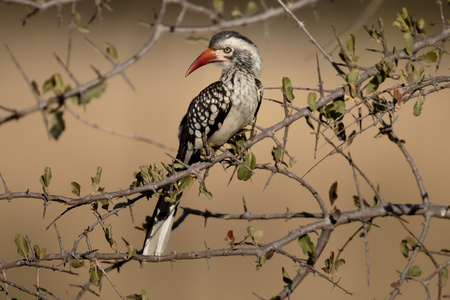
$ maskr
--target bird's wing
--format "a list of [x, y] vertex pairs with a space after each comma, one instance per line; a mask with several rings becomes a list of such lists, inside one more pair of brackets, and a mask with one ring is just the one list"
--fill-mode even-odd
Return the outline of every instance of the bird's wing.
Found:
[[257, 99], [258, 103], [254, 116], [254, 118], [256, 118], [262, 102], [264, 89], [263, 90], [263, 86], [261, 82], [261, 81], [255, 78], [255, 82], [257, 89], [258, 98]]
[[221, 126], [229, 111], [231, 106], [229, 96], [229, 91], [221, 81], [217, 81], [200, 92], [198, 96], [194, 98], [190, 104], [187, 112], [180, 123], [179, 132], [179, 148], [177, 154], [177, 158], [186, 164], [191, 164], [197, 162], [200, 156], [201, 150], [205, 147], [204, 142]]

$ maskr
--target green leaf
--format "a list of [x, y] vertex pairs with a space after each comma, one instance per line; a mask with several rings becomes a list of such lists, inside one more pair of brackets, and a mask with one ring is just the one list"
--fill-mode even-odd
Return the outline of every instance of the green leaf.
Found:
[[28, 259], [29, 248], [28, 243], [26, 239], [23, 235], [19, 234], [16, 234], [14, 241], [17, 247], [17, 252], [18, 254], [26, 259]]
[[45, 167], [43, 176], [42, 174], [40, 178], [40, 180], [41, 184], [45, 187], [48, 187], [50, 185], [52, 176], [51, 169], [52, 168], [46, 167]]
[[290, 103], [294, 100], [295, 96], [294, 97], [292, 85], [290, 79], [287, 77], [283, 77], [282, 82], [282, 90], [283, 96], [286, 100], [286, 101]]
[[381, 83], [383, 83], [385, 79], [386, 78], [379, 73], [378, 73], [373, 76], [373, 77], [369, 82], [366, 87], [366, 93], [370, 94], [376, 91]]
[[104, 228], [104, 231], [105, 237], [108, 242], [110, 245], [111, 247], [115, 242], [112, 236], [112, 225], [110, 224], [105, 224], [103, 230]]
[[348, 73], [346, 77], [347, 77], [347, 82], [350, 83], [356, 84], [357, 81], [359, 76], [359, 70], [355, 68]]
[[72, 99], [73, 103], [78, 105], [82, 105], [84, 100], [84, 104], [86, 104], [90, 103], [93, 98], [100, 98], [103, 93], [104, 93], [106, 89], [108, 84], [106, 82], [102, 82], [97, 85], [93, 86], [85, 91], [84, 90], [83, 97], [83, 102], [81, 98], [82, 97], [73, 97]]
[[434, 49], [434, 50], [428, 52], [418, 57], [421, 60], [428, 63], [436, 63], [438, 60], [440, 55], [440, 51], [438, 49]]
[[89, 273], [90, 277], [90, 281], [94, 286], [99, 287], [101, 283], [102, 275], [103, 275], [101, 271], [102, 270], [96, 269], [98, 268], [94, 265], [90, 267]]
[[407, 275], [409, 277], [416, 277], [420, 276], [422, 272], [419, 266], [413, 266], [408, 270]]
[[383, 60], [383, 61], [387, 67], [389, 71], [394, 69], [395, 67], [394, 63], [390, 58], [386, 57]]
[[409, 249], [407, 245], [408, 243], [406, 239], [403, 239], [400, 244], [400, 250], [402, 254], [405, 258], [408, 258], [409, 256]]
[[61, 78], [60, 74], [56, 73], [44, 82], [42, 90], [43, 90], [43, 93], [45, 93], [49, 91], [52, 91], [59, 95], [63, 93], [64, 90], [62, 78]]
[[303, 253], [308, 256], [308, 260], [310, 260], [313, 262], [315, 261], [316, 257], [315, 249], [314, 245], [311, 241], [309, 236], [307, 234], [300, 237], [299, 236], [298, 243], [302, 249]]
[[249, 236], [252, 236], [254, 228], [253, 226], [248, 226], [247, 228], [247, 232]]
[[353, 34], [350, 34], [348, 39], [347, 40], [347, 53], [348, 53], [350, 57], [349, 57], [352, 62], [353, 60], [353, 59], [355, 51], [355, 38]]
[[448, 279], [448, 269], [446, 268], [445, 267], [442, 271], [443, 284], [445, 285]]
[[315, 111], [316, 109], [316, 104], [317, 94], [313, 92], [310, 92], [307, 97], [307, 102], [308, 106], [311, 111]]
[[289, 275], [285, 269], [286, 268], [282, 267], [283, 281], [284, 282], [288, 285], [289, 289], [291, 287], [293, 282], [292, 279], [290, 279]]
[[212, 5], [215, 12], [220, 15], [223, 14], [224, 8], [224, 0], [213, 0]]
[[234, 7], [231, 12], [230, 15], [231, 19], [239, 19], [243, 17], [243, 15], [241, 11], [236, 7]]
[[50, 134], [53, 139], [58, 140], [62, 133], [65, 129], [65, 122], [63, 118], [63, 113], [62, 111], [58, 111], [53, 114], [51, 121]]
[[247, 15], [251, 15], [255, 14], [258, 10], [258, 5], [253, 1], [248, 1], [246, 7], [246, 13]]
[[43, 258], [46, 252], [46, 248], [41, 248], [37, 245], [33, 245], [35, 246], [33, 248], [36, 255], [36, 257], [38, 260], [39, 261]]
[[76, 26], [77, 30], [81, 33], [89, 33], [90, 31], [89, 27], [85, 26]]
[[72, 193], [78, 196], [79, 197], [81, 192], [81, 188], [80, 184], [79, 184], [76, 182], [71, 182], [72, 189]]
[[259, 240], [263, 237], [263, 232], [262, 230], [258, 230], [254, 232], [253, 233], [252, 238], [253, 242], [257, 245]]
[[115, 47], [115, 46], [108, 42], [106, 42], [107, 46], [106, 48], [106, 52], [116, 63], [118, 60], [118, 53]]
[[327, 105], [324, 110], [325, 117], [328, 119], [336, 120], [342, 116], [345, 112], [345, 102], [341, 99], [339, 99], [332, 102], [332, 103]]
[[276, 146], [275, 148], [275, 145], [272, 149], [272, 156], [275, 162], [278, 163], [281, 161], [282, 150], [280, 146]]
[[206, 190], [203, 184], [200, 184], [199, 188], [200, 192], [201, 193], [205, 195], [209, 200], [212, 200], [213, 198], [213, 194]]
[[295, 157], [291, 157], [293, 158], [289, 160], [289, 167], [292, 168], [293, 166], [299, 159], [298, 157], [294, 156]]
[[407, 32], [405, 33], [404, 34], [404, 38], [406, 41], [406, 51], [411, 57], [413, 54], [413, 47], [414, 39], [412, 35], [408, 32]]
[[126, 297], [127, 299], [138, 300], [148, 300], [148, 298], [146, 294], [145, 289], [144, 291], [143, 289], [141, 294], [137, 294], [129, 295]]
[[415, 104], [413, 110], [413, 115], [416, 116], [420, 116], [423, 108], [424, 101], [424, 97], [423, 95], [419, 95], [418, 99]]
[[252, 177], [253, 173], [251, 170], [255, 169], [256, 161], [255, 155], [251, 152], [250, 152], [245, 156], [244, 165], [239, 165], [237, 173], [237, 178], [240, 180], [246, 181]]
[[335, 263], [335, 270], [338, 271], [338, 268], [343, 265], [345, 264], [345, 260], [343, 259], [338, 259]]
[[76, 259], [71, 259], [70, 258], [69, 263], [71, 266], [71, 267], [76, 268], [80, 268], [84, 266], [85, 264], [85, 262], [83, 261], [79, 261]]
[[101, 177], [102, 169], [102, 167], [100, 166], [98, 166], [96, 176], [92, 177], [91, 176], [91, 180], [92, 188], [96, 191], [101, 190], [103, 189], [99, 186]]
[[127, 251], [128, 257], [127, 255], [127, 260], [128, 260], [132, 258], [136, 255], [136, 248], [132, 245], [128, 245], [127, 248], [128, 250]]

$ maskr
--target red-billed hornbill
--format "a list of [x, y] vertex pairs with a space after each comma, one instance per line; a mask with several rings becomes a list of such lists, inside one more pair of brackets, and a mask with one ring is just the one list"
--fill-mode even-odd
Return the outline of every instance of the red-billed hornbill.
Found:
[[[220, 79], [203, 90], [191, 102], [187, 112], [180, 123], [178, 135], [179, 141], [179, 147], [176, 158], [186, 164], [190, 165], [199, 161], [202, 152], [209, 152], [210, 147], [216, 148], [221, 146], [239, 131], [249, 124], [255, 119], [262, 100], [263, 90], [262, 84], [257, 78], [262, 70], [262, 63], [256, 45], [247, 38], [234, 31], [225, 31], [216, 34], [212, 37], [208, 47], [192, 64], [187, 71], [186, 76], [202, 66], [211, 63], [220, 63], [223, 68]], [[143, 255], [160, 255], [164, 254], [173, 222], [177, 204], [166, 202], [163, 195], [159, 199], [148, 228], [143, 250]]]

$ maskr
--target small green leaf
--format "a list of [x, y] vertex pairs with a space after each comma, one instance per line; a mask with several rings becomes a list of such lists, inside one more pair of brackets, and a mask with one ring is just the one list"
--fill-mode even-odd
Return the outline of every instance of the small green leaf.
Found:
[[254, 228], [253, 226], [248, 226], [247, 228], [247, 232], [249, 236], [252, 236]]
[[237, 173], [237, 178], [240, 180], [246, 181], [252, 177], [253, 173], [251, 170], [255, 169], [256, 161], [255, 155], [251, 152], [249, 152], [245, 157], [244, 161], [244, 165], [239, 165]]
[[234, 7], [231, 12], [230, 15], [231, 19], [239, 19], [243, 17], [243, 15], [241, 11], [236, 7]]
[[258, 5], [253, 1], [251, 0], [247, 2], [246, 9], [246, 14], [250, 16], [250, 15], [254, 15], [258, 10]]
[[311, 111], [315, 111], [316, 109], [316, 104], [317, 94], [313, 92], [310, 92], [307, 97], [307, 102], [308, 106]]
[[202, 185], [204, 184], [200, 184], [199, 188], [200, 192], [201, 193], [205, 195], [209, 200], [212, 200], [213, 198], [213, 194], [206, 190], [204, 186]]
[[293, 158], [289, 160], [289, 167], [292, 168], [293, 166], [299, 159], [298, 157], [294, 156], [295, 157], [291, 157]]
[[409, 256], [409, 249], [407, 245], [408, 243], [406, 239], [403, 239], [400, 244], [400, 250], [402, 254], [405, 258], [408, 258]]
[[44, 94], [45, 93], [49, 91], [52, 91], [59, 95], [63, 93], [64, 90], [62, 78], [61, 78], [60, 74], [56, 73], [50, 77], [50, 78], [45, 81], [42, 88]]
[[345, 112], [345, 101], [341, 99], [337, 99], [332, 102], [332, 103], [327, 105], [324, 110], [325, 117], [328, 119], [336, 120], [342, 116]]
[[38, 260], [39, 261], [43, 258], [46, 252], [46, 248], [41, 248], [37, 245], [33, 245], [35, 246], [33, 248], [36, 255], [36, 257]]
[[71, 182], [72, 189], [72, 193], [78, 196], [79, 197], [81, 192], [81, 188], [80, 184], [79, 184], [76, 182]]
[[77, 30], [81, 33], [89, 33], [90, 31], [89, 27], [85, 26], [76, 26]]
[[299, 236], [298, 243], [302, 249], [303, 253], [308, 256], [308, 260], [310, 260], [313, 262], [315, 261], [316, 257], [315, 249], [314, 245], [311, 241], [309, 236], [307, 234], [300, 237]]
[[275, 145], [272, 149], [272, 156], [275, 162], [278, 163], [281, 161], [282, 151], [281, 147], [280, 146], [276, 146], [275, 148]]
[[448, 279], [448, 269], [446, 268], [445, 267], [442, 271], [443, 284], [445, 285]]
[[16, 234], [14, 241], [17, 247], [17, 252], [18, 254], [26, 259], [28, 259], [29, 248], [28, 243], [26, 239], [23, 235], [19, 234]]
[[83, 99], [80, 98], [82, 97], [73, 97], [72, 99], [73, 103], [79, 105], [86, 104], [90, 103], [93, 98], [100, 98], [101, 96], [105, 91], [107, 87], [107, 83], [105, 82], [100, 83], [100, 84], [93, 86], [85, 91], [83, 94]]
[[286, 100], [286, 101], [290, 103], [294, 100], [295, 96], [294, 97], [292, 85], [290, 79], [287, 77], [283, 77], [282, 82], [282, 90], [283, 96]]
[[98, 268], [94, 265], [92, 265], [89, 271], [90, 279], [90, 281], [94, 286], [99, 287], [101, 283], [102, 275], [103, 275], [101, 271], [102, 270], [96, 269]]
[[404, 38], [406, 41], [406, 52], [410, 55], [412, 56], [413, 54], [413, 47], [414, 39], [412, 35], [408, 32], [404, 33]]
[[438, 49], [434, 49], [434, 50], [428, 52], [418, 57], [421, 60], [428, 63], [436, 63], [438, 60], [440, 55], [440, 51]]
[[101, 175], [102, 171], [102, 167], [100, 166], [98, 166], [96, 176], [92, 177], [91, 176], [91, 181], [92, 187], [95, 191], [102, 190], [102, 189], [99, 184], [100, 184]]
[[112, 225], [110, 224], [105, 224], [104, 227], [104, 231], [105, 237], [108, 242], [110, 245], [111, 247], [115, 242], [112, 236]]
[[292, 279], [290, 279], [289, 275], [285, 269], [286, 268], [282, 267], [283, 281], [284, 282], [289, 286], [287, 287], [291, 287], [293, 282]]
[[52, 176], [51, 169], [52, 168], [46, 167], [45, 166], [44, 173], [40, 178], [40, 181], [43, 186], [48, 187], [50, 185]]
[[345, 260], [343, 259], [338, 259], [335, 263], [335, 270], [338, 271], [338, 269], [340, 266], [345, 264]]
[[118, 53], [116, 48], [115, 47], [115, 46], [108, 42], [106, 42], [107, 46], [106, 48], [106, 52], [116, 63], [118, 60]]
[[215, 12], [220, 15], [223, 14], [224, 8], [224, 0], [213, 0], [212, 5]]
[[351, 70], [347, 75], [347, 82], [350, 83], [356, 84], [357, 81], [359, 76], [359, 70], [355, 68]]
[[355, 38], [353, 34], [350, 34], [348, 39], [347, 40], [347, 52], [349, 56], [350, 61], [352, 62], [354, 61], [355, 45]]
[[51, 120], [50, 135], [56, 140], [58, 140], [62, 133], [65, 129], [65, 122], [63, 118], [63, 113], [62, 111], [58, 111], [54, 113], [52, 118]]
[[253, 233], [252, 238], [253, 242], [257, 245], [259, 240], [263, 237], [263, 232], [262, 230], [258, 230], [254, 232]]
[[128, 256], [127, 254], [127, 260], [131, 259], [132, 258], [136, 255], [136, 248], [132, 245], [128, 245], [127, 248], [128, 249], [127, 252]]
[[127, 299], [138, 300], [148, 300], [148, 298], [146, 294], [145, 289], [144, 291], [143, 289], [141, 294], [137, 294], [129, 295], [126, 297]]
[[419, 95], [418, 99], [415, 104], [413, 110], [413, 115], [416, 116], [420, 116], [423, 108], [424, 101], [424, 97], [423, 95]]
[[420, 276], [422, 272], [419, 266], [413, 266], [408, 270], [407, 275], [409, 277], [416, 277]]
[[80, 268], [84, 266], [85, 264], [85, 262], [83, 261], [79, 261], [76, 259], [71, 259], [70, 258], [69, 263], [71, 266], [71, 267], [76, 268]]

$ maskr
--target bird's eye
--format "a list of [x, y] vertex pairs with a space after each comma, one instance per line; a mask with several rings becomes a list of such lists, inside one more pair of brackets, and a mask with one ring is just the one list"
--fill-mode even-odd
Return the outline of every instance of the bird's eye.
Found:
[[226, 53], [229, 53], [233, 50], [229, 47], [226, 47], [226, 49], [225, 47], [223, 51]]

